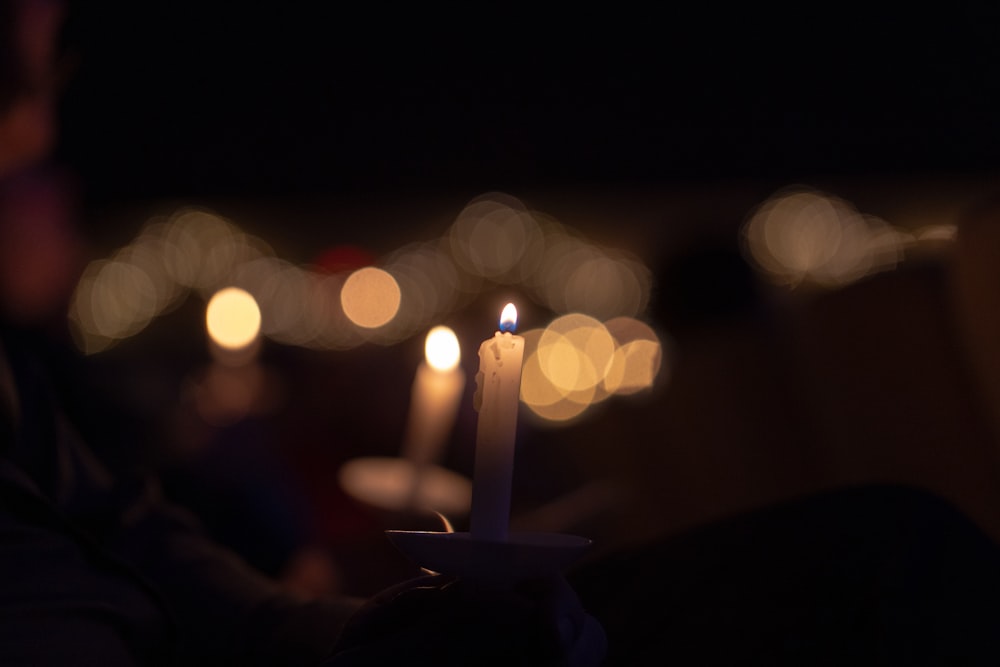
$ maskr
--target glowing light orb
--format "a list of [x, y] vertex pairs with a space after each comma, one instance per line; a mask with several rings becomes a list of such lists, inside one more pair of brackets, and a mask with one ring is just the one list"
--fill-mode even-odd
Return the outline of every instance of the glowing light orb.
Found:
[[425, 356], [428, 364], [436, 370], [447, 373], [458, 366], [461, 356], [459, 342], [454, 332], [446, 326], [435, 326], [428, 334], [425, 341]]
[[401, 300], [401, 292], [397, 281], [386, 271], [373, 267], [365, 267], [351, 274], [345, 282], [341, 290], [341, 305], [346, 316], [357, 326], [368, 329], [378, 328], [390, 322], [399, 311]]
[[209, 302], [206, 311], [206, 324], [208, 332], [214, 342], [226, 349], [234, 350], [243, 348], [254, 342], [260, 330], [261, 320], [261, 312], [254, 297], [244, 290], [229, 286], [215, 293]]

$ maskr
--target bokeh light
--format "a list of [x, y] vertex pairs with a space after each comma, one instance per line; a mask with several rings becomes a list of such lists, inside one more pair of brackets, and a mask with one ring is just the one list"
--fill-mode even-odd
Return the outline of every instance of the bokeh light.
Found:
[[551, 216], [530, 209], [521, 201], [502, 193], [489, 193], [473, 200], [459, 215], [449, 231], [448, 240], [455, 266], [461, 271], [459, 285], [467, 292], [478, 289], [482, 281], [500, 284], [517, 284], [529, 291], [534, 299], [556, 313], [581, 312], [600, 318], [607, 318], [621, 315], [638, 316], [647, 306], [652, 276], [641, 261], [622, 252], [607, 250], [577, 237]]
[[78, 284], [69, 313], [77, 344], [87, 355], [99, 352], [143, 330], [152, 320], [181, 306], [192, 292], [205, 300], [224, 287], [237, 287], [252, 295], [261, 310], [260, 335], [283, 344], [322, 350], [347, 350], [366, 343], [392, 345], [417, 334], [499, 284], [518, 286], [537, 303], [557, 314], [577, 312], [599, 319], [637, 315], [645, 309], [651, 285], [651, 272], [640, 260], [620, 251], [602, 248], [579, 237], [550, 215], [532, 209], [511, 195], [493, 192], [472, 199], [441, 238], [405, 245], [378, 260], [379, 268], [357, 265], [374, 258], [363, 248], [352, 246], [321, 254], [319, 266], [304, 266], [278, 257], [266, 242], [239, 229], [232, 221], [207, 209], [187, 206], [149, 219], [133, 241], [107, 258], [90, 263]]
[[572, 313], [556, 318], [546, 327], [525, 332], [525, 359], [522, 371], [521, 400], [535, 416], [548, 423], [569, 423], [584, 414], [586, 410], [613, 395], [628, 395], [652, 388], [660, 374], [663, 354], [659, 339], [648, 325], [629, 317], [614, 318], [605, 323], [582, 313]]
[[206, 327], [213, 342], [226, 349], [237, 350], [247, 347], [255, 341], [260, 330], [261, 312], [253, 296], [244, 290], [234, 287], [219, 290], [210, 300], [206, 309]]
[[957, 226], [953, 224], [933, 224], [931, 225], [926, 225], [916, 230], [914, 235], [917, 241], [938, 242], [951, 242], [955, 240], [957, 236]]
[[557, 318], [546, 327], [538, 343], [537, 353], [542, 372], [551, 383], [567, 392], [590, 390], [597, 386], [605, 376], [614, 353], [615, 343], [603, 324], [591, 316], [575, 313]]
[[621, 317], [606, 322], [605, 326], [616, 342], [616, 348], [609, 368], [604, 379], [605, 390], [610, 393], [620, 395], [630, 395], [650, 388], [657, 379], [667, 379], [663, 367], [664, 349], [660, 339], [649, 325], [635, 318]]
[[389, 255], [381, 264], [397, 281], [401, 293], [399, 311], [391, 323], [392, 330], [384, 332], [386, 336], [398, 341], [425, 330], [429, 324], [449, 313], [457, 306], [460, 295], [458, 269], [440, 243], [434, 242], [408, 244]]
[[374, 329], [385, 325], [393, 319], [400, 308], [401, 294], [399, 286], [391, 274], [382, 269], [371, 267], [366, 267], [351, 273], [341, 289], [340, 297], [344, 312], [351, 321], [358, 326], [368, 329]]
[[444, 372], [451, 371], [459, 365], [461, 355], [459, 341], [453, 330], [445, 326], [436, 326], [428, 332], [425, 342], [425, 357], [429, 365], [436, 370]]
[[456, 263], [469, 273], [504, 283], [520, 281], [538, 262], [538, 256], [533, 252], [541, 238], [541, 233], [536, 222], [520, 200], [502, 193], [488, 193], [471, 201], [459, 214], [450, 231], [449, 240]]
[[83, 339], [84, 351], [98, 351], [111, 345], [114, 341], [133, 335], [145, 327], [155, 315], [158, 300], [154, 283], [141, 267], [128, 261], [116, 259], [93, 262], [87, 267], [74, 295], [70, 310], [70, 319]]
[[851, 204], [843, 199], [804, 186], [795, 186], [781, 191], [769, 198], [752, 212], [742, 230], [745, 251], [752, 263], [773, 282], [793, 288], [805, 285], [830, 288], [846, 285], [873, 273], [893, 269], [910, 252], [926, 246], [930, 243], [950, 240], [948, 231], [935, 231], [925, 236], [922, 229], [912, 233], [898, 228], [875, 216], [861, 213]]

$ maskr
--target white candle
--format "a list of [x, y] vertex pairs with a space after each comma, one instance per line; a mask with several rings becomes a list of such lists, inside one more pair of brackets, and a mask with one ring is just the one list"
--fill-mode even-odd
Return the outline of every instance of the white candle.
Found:
[[443, 326], [437, 326], [429, 332], [425, 341], [425, 359], [418, 367], [412, 389], [407, 429], [403, 447], [403, 456], [414, 464], [415, 471], [410, 503], [418, 498], [423, 469], [429, 464], [436, 463], [446, 440], [453, 427], [465, 382], [464, 375], [459, 367], [460, 349], [457, 338], [452, 330]]
[[508, 535], [519, 391], [525, 339], [512, 333], [516, 326], [516, 309], [513, 304], [507, 304], [501, 316], [500, 331], [482, 343], [479, 350], [480, 363], [474, 404], [478, 412], [477, 440], [475, 455], [471, 522], [470, 531], [474, 538], [495, 541], [505, 541]]

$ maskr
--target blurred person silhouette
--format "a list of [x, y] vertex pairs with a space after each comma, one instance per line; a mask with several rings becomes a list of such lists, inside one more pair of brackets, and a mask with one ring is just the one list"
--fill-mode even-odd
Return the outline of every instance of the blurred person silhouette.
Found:
[[58, 322], [78, 267], [79, 249], [57, 189], [37, 171], [54, 143], [58, 33], [68, 5], [55, 0], [4, 0], [0, 2], [0, 182], [5, 191], [0, 208], [0, 478], [0, 663], [7, 665], [95, 665], [238, 664], [242, 665], [481, 664], [598, 665], [604, 653], [604, 635], [561, 577], [503, 590], [490, 590], [448, 577], [429, 576], [407, 581], [368, 600], [345, 598], [302, 599], [246, 565], [241, 559], [208, 538], [195, 517], [164, 500], [152, 476], [110, 469], [81, 438], [61, 407], [49, 373], [53, 360], [41, 358], [31, 336]]

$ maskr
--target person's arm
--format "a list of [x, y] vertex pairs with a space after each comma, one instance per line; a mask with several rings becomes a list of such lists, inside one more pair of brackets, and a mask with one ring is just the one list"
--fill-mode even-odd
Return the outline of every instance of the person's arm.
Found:
[[345, 623], [361, 604], [359, 600], [348, 598], [307, 601], [299, 600], [245, 563], [240, 557], [211, 540], [192, 515], [164, 501], [152, 486], [124, 517], [121, 528], [109, 545], [113, 551], [132, 565], [157, 589], [174, 618], [179, 631], [180, 656], [183, 664], [218, 663], [249, 665], [315, 665], [331, 653]]

